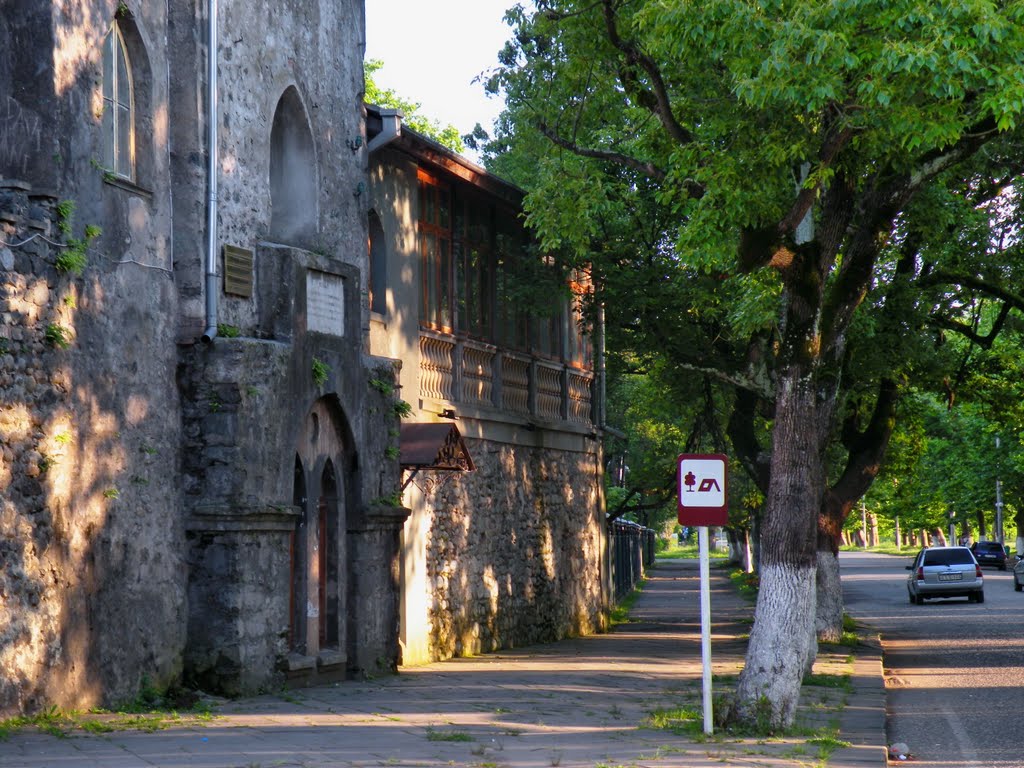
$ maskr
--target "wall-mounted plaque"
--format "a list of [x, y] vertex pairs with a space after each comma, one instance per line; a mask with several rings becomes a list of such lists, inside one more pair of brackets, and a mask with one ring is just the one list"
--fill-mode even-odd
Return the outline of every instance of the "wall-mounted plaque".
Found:
[[321, 272], [309, 271], [307, 275], [307, 300], [306, 304], [307, 330], [338, 336], [344, 336], [344, 279], [338, 276]]
[[230, 294], [248, 298], [252, 296], [253, 290], [253, 276], [254, 254], [252, 250], [224, 244], [223, 248], [224, 264], [224, 292]]

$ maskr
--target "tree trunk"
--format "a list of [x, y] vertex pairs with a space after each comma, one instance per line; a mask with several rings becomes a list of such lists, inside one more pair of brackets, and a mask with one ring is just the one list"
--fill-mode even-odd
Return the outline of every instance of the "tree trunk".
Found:
[[729, 718], [747, 724], [768, 724], [775, 729], [791, 726], [796, 712], [802, 679], [813, 658], [817, 524], [824, 486], [824, 442], [829, 430], [834, 400], [820, 394], [829, 391], [798, 365], [790, 366], [779, 379], [770, 481], [763, 521], [759, 594], [745, 664], [738, 683], [735, 707]]
[[844, 609], [838, 555], [830, 550], [818, 549], [816, 581], [816, 590], [817, 604], [815, 621], [816, 635], [819, 642], [836, 643], [841, 641]]

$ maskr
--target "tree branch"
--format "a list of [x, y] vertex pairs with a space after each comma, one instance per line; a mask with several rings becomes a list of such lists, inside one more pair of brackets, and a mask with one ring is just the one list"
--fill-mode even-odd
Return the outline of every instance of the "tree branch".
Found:
[[562, 137], [543, 122], [537, 122], [537, 129], [553, 143], [579, 156], [612, 162], [640, 172], [660, 182], [665, 181], [667, 174], [652, 163], [643, 161], [623, 153], [582, 147], [577, 144]]
[[[671, 107], [671, 103], [666, 86], [657, 63], [634, 43], [624, 40], [618, 31], [613, 0], [604, 0], [604, 18], [609, 41], [625, 56], [627, 66], [619, 69], [619, 76], [626, 90], [635, 92], [637, 103], [652, 112], [660, 121], [670, 137], [680, 145], [686, 145], [693, 141], [693, 135], [676, 120]], [[651, 90], [646, 89], [631, 68], [640, 67], [647, 75], [651, 83]]]

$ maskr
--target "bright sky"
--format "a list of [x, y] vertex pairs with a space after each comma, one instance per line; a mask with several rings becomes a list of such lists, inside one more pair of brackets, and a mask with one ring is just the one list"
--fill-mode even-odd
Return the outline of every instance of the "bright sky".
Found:
[[453, 124], [461, 134], [470, 133], [477, 121], [491, 134], [494, 119], [502, 109], [502, 100], [486, 95], [482, 82], [473, 83], [477, 76], [497, 66], [497, 55], [512, 32], [502, 19], [507, 8], [515, 5], [518, 0], [365, 0], [367, 59], [380, 59], [385, 64], [375, 77], [379, 86], [392, 89], [402, 97], [421, 104], [420, 113], [445, 125]]

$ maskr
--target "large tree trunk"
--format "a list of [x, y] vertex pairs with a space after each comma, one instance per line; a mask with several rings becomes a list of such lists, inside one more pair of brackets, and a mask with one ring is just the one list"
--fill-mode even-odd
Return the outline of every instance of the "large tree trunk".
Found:
[[745, 664], [738, 683], [735, 706], [730, 718], [745, 723], [787, 728], [794, 720], [803, 676], [814, 659], [815, 567], [818, 516], [824, 484], [824, 436], [828, 434], [834, 403], [834, 390], [818, 381], [799, 365], [793, 365], [779, 378], [770, 483], [762, 529], [760, 588]]
[[899, 395], [897, 384], [893, 379], [883, 378], [880, 382], [871, 419], [863, 430], [858, 429], [858, 415], [854, 409], [847, 415], [842, 432], [842, 442], [848, 451], [847, 462], [842, 473], [833, 486], [824, 492], [818, 525], [816, 637], [821, 642], [837, 642], [841, 639], [844, 608], [840, 578], [838, 554], [843, 527], [856, 503], [870, 487], [882, 465], [895, 423], [895, 413]]

